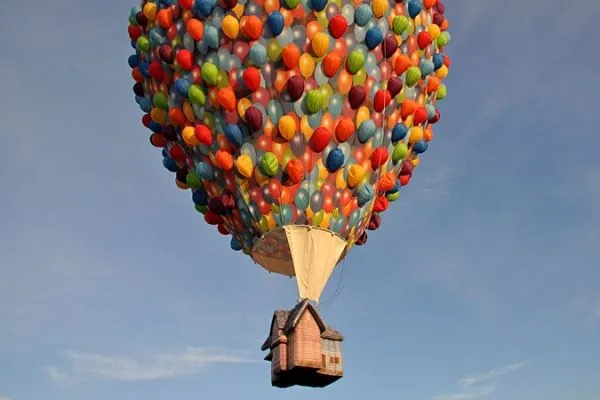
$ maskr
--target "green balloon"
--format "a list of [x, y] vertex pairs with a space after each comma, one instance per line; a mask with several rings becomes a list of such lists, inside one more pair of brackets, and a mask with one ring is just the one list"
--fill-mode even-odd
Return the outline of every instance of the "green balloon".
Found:
[[394, 163], [396, 163], [401, 160], [405, 158], [408, 153], [408, 149], [407, 144], [401, 141], [397, 143], [394, 147], [392, 155], [392, 159]]
[[202, 77], [203, 81], [210, 85], [215, 85], [217, 81], [218, 73], [219, 72], [218, 67], [214, 64], [210, 63], [206, 63], [202, 65]]
[[318, 89], [314, 89], [307, 93], [306, 98], [306, 106], [309, 113], [314, 114], [320, 111], [323, 107], [324, 101], [324, 97], [322, 92]]
[[130, 15], [128, 20], [130, 25], [136, 26], [138, 25], [136, 17], [134, 15]]
[[450, 40], [450, 36], [448, 32], [444, 31], [438, 36], [437, 41], [438, 46], [442, 47], [448, 44]]
[[200, 86], [194, 84], [189, 87], [188, 92], [188, 96], [191, 102], [195, 104], [202, 105], [204, 104], [206, 99], [205, 95]]
[[441, 100], [445, 98], [447, 95], [447, 88], [444, 84], [440, 84], [440, 85], [438, 88], [436, 95], [437, 100]]
[[400, 191], [393, 193], [391, 193], [386, 195], [387, 199], [391, 202], [397, 200], [400, 196]]
[[347, 60], [347, 67], [349, 72], [354, 75], [355, 74], [362, 68], [365, 62], [365, 55], [359, 50], [354, 50], [349, 56]]
[[195, 189], [196, 190], [202, 188], [202, 183], [200, 179], [196, 173], [194, 172], [189, 172], [186, 177], [186, 182], [191, 189]]
[[208, 206], [202, 205], [200, 205], [196, 204], [195, 207], [196, 211], [203, 214], [207, 212], [205, 211], [208, 211]]
[[294, 9], [299, 5], [300, 1], [301, 0], [284, 0], [285, 4], [288, 8], [293, 10]]
[[154, 94], [153, 99], [153, 105], [163, 110], [167, 110], [169, 109], [167, 96], [163, 93], [162, 92], [158, 92]]
[[136, 47], [141, 51], [147, 53], [150, 49], [151, 47], [150, 42], [148, 38], [144, 36], [140, 36], [137, 40], [136, 43]]
[[261, 169], [267, 176], [272, 177], [276, 175], [279, 169], [279, 164], [277, 158], [275, 154], [271, 152], [266, 152], [263, 156], [261, 163]]
[[414, 87], [420, 80], [422, 76], [422, 75], [421, 71], [419, 67], [410, 67], [406, 72], [406, 82], [407, 86], [412, 87]]
[[325, 214], [326, 213], [322, 210], [320, 210], [313, 215], [312, 222], [313, 225], [321, 225], [319, 224], [323, 221]]
[[282, 51], [282, 47], [279, 42], [275, 40], [271, 40], [267, 45], [267, 56], [270, 61], [274, 62], [278, 61], [281, 57]]
[[409, 25], [409, 19], [405, 16], [395, 16], [392, 23], [393, 31], [398, 35], [402, 34], [408, 27]]

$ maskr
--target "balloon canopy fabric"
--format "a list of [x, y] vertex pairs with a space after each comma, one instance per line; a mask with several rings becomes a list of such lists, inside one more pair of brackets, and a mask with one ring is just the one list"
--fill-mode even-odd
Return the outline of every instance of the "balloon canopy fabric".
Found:
[[231, 235], [231, 249], [243, 252], [271, 272], [297, 277], [300, 297], [317, 301], [334, 267], [354, 245], [365, 244], [368, 230], [380, 228], [381, 216], [409, 182], [433, 136], [432, 126], [441, 118], [436, 103], [448, 94], [442, 81], [448, 74], [450, 59], [443, 52], [450, 39], [442, 0], [146, 0], [131, 10], [128, 31], [135, 53], [129, 57], [136, 101], [145, 114], [141, 121], [151, 132], [150, 143], [162, 149], [163, 166], [175, 174], [177, 187], [190, 191], [196, 210], [223, 235]]

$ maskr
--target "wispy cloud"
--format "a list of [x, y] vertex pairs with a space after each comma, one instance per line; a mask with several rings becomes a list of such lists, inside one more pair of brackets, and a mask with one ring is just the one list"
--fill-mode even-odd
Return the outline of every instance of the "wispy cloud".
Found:
[[496, 368], [485, 373], [469, 375], [461, 379], [458, 383], [462, 390], [460, 393], [442, 395], [434, 398], [434, 400], [473, 400], [486, 398], [496, 390], [496, 386], [493, 380], [514, 371], [522, 368], [528, 364], [528, 362], [521, 362]]
[[200, 373], [206, 367], [213, 364], [234, 364], [255, 362], [240, 353], [224, 350], [216, 350], [204, 348], [189, 347], [182, 354], [166, 353], [153, 355], [149, 357], [137, 359], [129, 356], [106, 355], [69, 350], [62, 353], [70, 363], [69, 368], [63, 369], [55, 365], [43, 367], [51, 379], [58, 383], [62, 383], [66, 381], [93, 380], [116, 381], [123, 381], [127, 382], [170, 379], [182, 376]]

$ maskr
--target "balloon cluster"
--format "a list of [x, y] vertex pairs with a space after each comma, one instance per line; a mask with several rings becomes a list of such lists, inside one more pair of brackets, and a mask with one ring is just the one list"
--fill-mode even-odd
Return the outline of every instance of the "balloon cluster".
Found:
[[433, 136], [432, 125], [441, 119], [435, 103], [447, 94], [443, 80], [447, 75], [451, 60], [442, 53], [450, 38], [442, 0], [220, 0], [145, 0], [131, 11], [128, 31], [135, 54], [130, 57], [136, 102], [145, 113], [141, 122], [152, 131], [150, 142], [162, 150], [164, 166], [175, 174], [177, 187], [191, 190], [196, 209], [223, 234], [232, 236], [231, 248], [249, 253], [259, 237], [277, 227], [290, 224], [306, 224], [327, 228], [348, 240], [348, 247], [367, 242], [366, 230], [378, 229], [381, 215], [400, 194], [401, 188], [409, 183], [413, 172]]

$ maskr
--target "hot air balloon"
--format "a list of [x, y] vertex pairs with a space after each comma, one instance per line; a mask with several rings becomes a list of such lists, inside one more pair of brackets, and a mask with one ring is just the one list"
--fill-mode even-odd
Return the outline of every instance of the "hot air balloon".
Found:
[[451, 63], [444, 50], [450, 39], [444, 4], [437, 0], [145, 0], [131, 10], [128, 31], [135, 53], [129, 57], [136, 102], [144, 112], [142, 124], [150, 130], [150, 144], [162, 149], [163, 165], [174, 174], [177, 187], [189, 191], [196, 210], [222, 235], [230, 235], [232, 250], [241, 251], [269, 272], [296, 278], [299, 302], [293, 309], [274, 312], [268, 336], [261, 349], [269, 351], [265, 359], [271, 362], [273, 386], [327, 386], [343, 376], [342, 335], [325, 323], [318, 311], [318, 302], [333, 270], [355, 245], [365, 245], [368, 231], [380, 228], [382, 215], [399, 196], [433, 137], [432, 125], [441, 119], [436, 103], [447, 95], [443, 82]]

